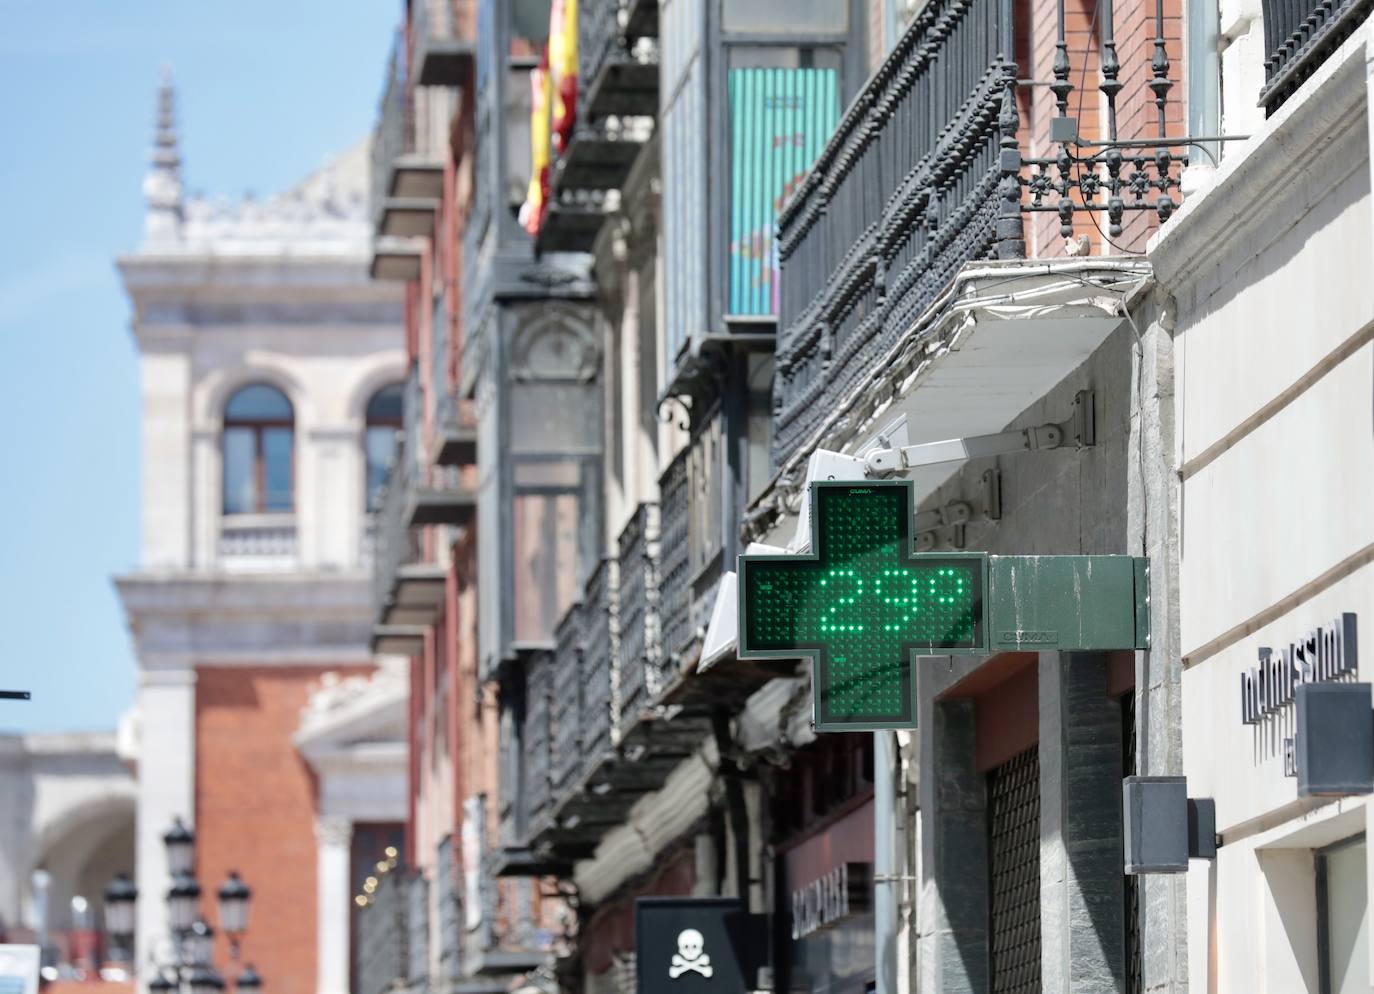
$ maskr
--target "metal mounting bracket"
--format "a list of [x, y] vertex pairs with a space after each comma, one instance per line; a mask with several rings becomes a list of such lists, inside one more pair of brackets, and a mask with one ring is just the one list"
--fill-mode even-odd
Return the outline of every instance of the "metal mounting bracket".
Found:
[[1065, 422], [991, 434], [922, 443], [896, 448], [883, 448], [868, 452], [864, 458], [864, 473], [870, 477], [890, 477], [916, 468], [1023, 451], [1060, 448], [1069, 443], [1079, 448], [1095, 445], [1094, 391], [1084, 390], [1076, 393], [1071, 415]]

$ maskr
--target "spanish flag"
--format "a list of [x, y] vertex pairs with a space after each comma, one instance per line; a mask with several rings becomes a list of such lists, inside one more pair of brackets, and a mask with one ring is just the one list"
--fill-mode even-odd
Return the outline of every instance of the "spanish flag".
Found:
[[549, 67], [552, 75], [552, 139], [554, 152], [560, 154], [566, 149], [575, 123], [578, 76], [577, 0], [552, 0], [550, 18], [550, 30], [548, 46]]
[[547, 208], [549, 188], [550, 144], [550, 118], [549, 109], [551, 89], [549, 66], [549, 52], [546, 46], [539, 65], [530, 72], [531, 94], [531, 126], [530, 131], [531, 173], [526, 200], [518, 213], [521, 226], [532, 235], [536, 235], [542, 225]]

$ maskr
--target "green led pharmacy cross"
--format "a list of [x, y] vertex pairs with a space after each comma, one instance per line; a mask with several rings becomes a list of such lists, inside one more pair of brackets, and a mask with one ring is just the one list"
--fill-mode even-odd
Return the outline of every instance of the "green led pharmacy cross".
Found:
[[986, 644], [984, 598], [987, 558], [982, 554], [913, 554], [911, 545], [912, 489], [909, 481], [813, 484], [811, 490], [812, 554], [740, 557], [740, 657], [793, 657], [810, 655], [813, 659], [816, 727], [821, 730], [913, 727], [916, 720], [912, 654], [981, 651]]

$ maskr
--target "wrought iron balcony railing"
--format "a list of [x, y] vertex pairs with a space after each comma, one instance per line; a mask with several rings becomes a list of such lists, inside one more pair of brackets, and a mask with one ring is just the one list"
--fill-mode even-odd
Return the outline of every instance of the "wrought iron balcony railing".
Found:
[[966, 261], [994, 253], [998, 204], [1000, 134], [998, 122], [1009, 73], [1010, 3], [1006, 0], [936, 0], [927, 4], [842, 119], [838, 129], [777, 219], [781, 277], [775, 455], [787, 453], [819, 423], [829, 400], [841, 398], [912, 317], [920, 313]]
[[613, 747], [617, 723], [614, 684], [616, 680], [618, 639], [617, 599], [618, 563], [613, 559], [603, 559], [588, 578], [583, 606], [584, 633], [581, 669], [580, 751], [582, 776], [590, 773]]
[[1266, 81], [1260, 95], [1260, 104], [1271, 114], [1347, 39], [1374, 8], [1374, 0], [1262, 0], [1266, 56], [1265, 63]]
[[434, 874], [434, 884], [437, 900], [439, 954], [437, 984], [432, 988], [439, 994], [455, 990], [462, 980], [463, 891], [458, 860], [454, 853], [454, 836], [449, 834], [437, 846]]
[[554, 653], [539, 651], [531, 655], [525, 670], [525, 716], [523, 742], [523, 802], [525, 809], [524, 823], [529, 831], [540, 825], [550, 810], [551, 762], [554, 744], [551, 738], [554, 684]]
[[[931, 0], [922, 7], [889, 56], [847, 110], [835, 133], [777, 218], [781, 282], [773, 447], [774, 462], [783, 463], [895, 348], [966, 264], [979, 259], [1020, 259], [1026, 255], [1025, 218], [1042, 213], [1057, 214], [1060, 236], [1071, 237], [1082, 214], [1107, 215], [1099, 237], [1108, 242], [1121, 235], [1127, 215], [1155, 214], [1163, 223], [1175, 209], [1181, 153], [1200, 139], [1169, 135], [1169, 32], [1176, 30], [1156, 4], [1148, 74], [1137, 75], [1143, 85], [1129, 87], [1121, 78], [1113, 25], [1116, 5], [1138, 14], [1143, 4], [1098, 0], [1100, 67], [1097, 83], [1103, 119], [1079, 134], [1080, 122], [1072, 117], [1075, 82], [1087, 75], [1072, 65], [1063, 4], [1059, 6], [1053, 79], [1045, 82], [1058, 109], [1049, 129], [1053, 155], [1025, 155], [1017, 93], [1019, 70], [1014, 60], [1014, 12], [1038, 12], [1006, 0]], [[1122, 103], [1147, 136], [1123, 139], [1117, 132], [1118, 102]], [[1062, 252], [1052, 238], [1040, 252]]]
[[[428, 946], [425, 928], [417, 929], [412, 920], [415, 913], [413, 891], [417, 879], [424, 885], [417, 872], [404, 868], [397, 868], [382, 876], [368, 903], [358, 914], [357, 931], [359, 975], [357, 979], [359, 994], [394, 994], [398, 991], [426, 989], [424, 964]], [[418, 950], [411, 950], [417, 940], [421, 943]]]
[[580, 658], [582, 654], [583, 630], [583, 612], [580, 604], [574, 603], [556, 628], [553, 661], [551, 720], [553, 752], [550, 768], [550, 786], [555, 798], [564, 796], [573, 786], [580, 772], [579, 760], [582, 738], [580, 729], [582, 688]]
[[637, 5], [627, 0], [583, 0], [578, 9], [579, 92], [589, 119], [595, 120], [610, 115], [655, 115], [658, 108], [658, 53], [654, 37], [632, 34], [632, 30], [644, 31], [644, 22], [632, 22], [632, 9]]
[[433, 450], [433, 461], [440, 466], [454, 466], [471, 465], [476, 462], [477, 432], [472, 418], [468, 416], [463, 403], [454, 389], [446, 389], [440, 396], [436, 407], [435, 416]]
[[566, 147], [551, 166], [549, 206], [536, 240], [540, 251], [590, 251], [609, 209], [618, 202], [610, 191], [620, 190], [652, 131], [658, 102], [658, 51], [654, 38], [630, 35], [631, 11], [625, 0], [586, 0], [578, 6], [578, 98], [576, 123]]
[[429, 961], [429, 885], [423, 873], [417, 872], [404, 881], [406, 908], [405, 920], [407, 934], [406, 945], [407, 978], [413, 991], [422, 992], [428, 991]]
[[414, 65], [414, 77], [420, 86], [460, 86], [467, 82], [472, 69], [475, 51], [473, 41], [476, 31], [476, 0], [412, 0], [412, 42]]
[[422, 636], [419, 631], [402, 631], [422, 628], [432, 621], [442, 599], [444, 570], [436, 565], [426, 564], [421, 534], [411, 528], [408, 518], [409, 497], [402, 467], [406, 464], [405, 445], [400, 442], [387, 485], [383, 490], [375, 518], [373, 566], [373, 595], [374, 623], [379, 631], [374, 641], [384, 636], [393, 640], [392, 650], [418, 651], [418, 644], [401, 645], [399, 640], [408, 634], [412, 641]]
[[422, 141], [417, 125], [416, 94], [406, 74], [404, 37], [398, 35], [388, 62], [387, 74], [372, 143], [372, 180], [371, 207], [378, 235], [387, 238], [429, 236], [434, 230], [436, 205], [442, 192], [443, 161], [437, 150], [429, 147], [428, 141]]
[[466, 486], [460, 466], [436, 466], [422, 456], [419, 431], [420, 397], [417, 373], [412, 369], [407, 381], [404, 404], [405, 422], [376, 514], [373, 562], [374, 647], [388, 651], [417, 652], [424, 627], [432, 623], [443, 602], [446, 567], [427, 560], [420, 529], [427, 525], [467, 525], [475, 512], [475, 494]]
[[468, 933], [468, 948], [465, 952], [465, 964], [473, 976], [506, 976], [528, 972], [538, 967], [548, 954], [551, 938], [541, 932], [535, 921], [534, 882], [528, 879], [499, 878], [496, 871], [501, 856], [498, 852], [489, 850], [484, 843], [479, 867], [478, 890], [481, 910], [478, 927]]
[[635, 722], [643, 710], [652, 704], [658, 691], [662, 664], [659, 632], [658, 575], [660, 547], [659, 536], [659, 509], [657, 504], [641, 504], [620, 535], [618, 541], [619, 590], [618, 603], [619, 638], [619, 713], [622, 739], [627, 727]]
[[694, 631], [691, 621], [692, 601], [692, 581], [689, 542], [691, 509], [690, 505], [689, 462], [691, 451], [689, 447], [676, 457], [660, 479], [661, 519], [661, 547], [659, 571], [659, 609], [662, 659], [659, 679], [666, 682], [676, 674], [682, 658], [692, 642]]

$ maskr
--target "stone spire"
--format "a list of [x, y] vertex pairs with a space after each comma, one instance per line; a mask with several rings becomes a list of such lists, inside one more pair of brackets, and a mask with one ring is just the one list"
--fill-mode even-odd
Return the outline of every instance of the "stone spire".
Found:
[[146, 204], [144, 232], [145, 244], [179, 240], [184, 217], [183, 192], [180, 170], [181, 162], [175, 125], [175, 97], [170, 67], [164, 66], [158, 93], [156, 129], [149, 170], [144, 179], [143, 188]]

